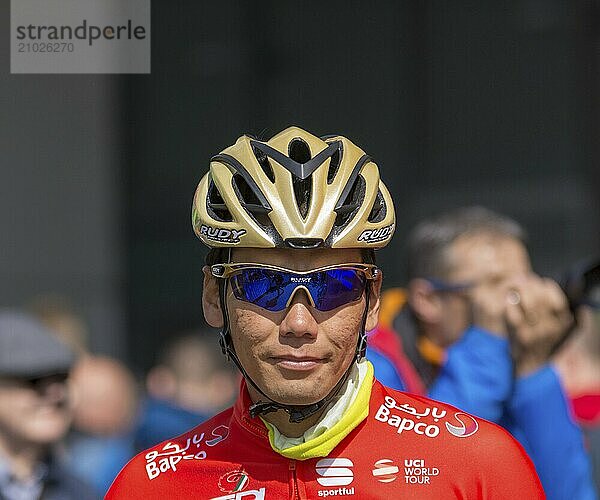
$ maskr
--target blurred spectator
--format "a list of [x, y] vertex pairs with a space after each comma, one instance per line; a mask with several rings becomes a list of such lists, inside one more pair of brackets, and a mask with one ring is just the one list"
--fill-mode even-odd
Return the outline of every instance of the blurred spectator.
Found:
[[134, 376], [124, 364], [113, 358], [91, 354], [88, 347], [89, 335], [86, 323], [66, 298], [57, 294], [38, 296], [30, 305], [30, 309], [57, 337], [65, 342], [80, 355], [72, 373], [74, 395], [73, 418], [71, 430], [66, 440], [67, 448], [67, 460], [72, 472], [93, 485], [100, 494], [104, 494], [120, 470], [135, 453], [134, 436], [133, 430], [137, 416], [138, 404], [138, 391]]
[[108, 357], [87, 355], [76, 364], [72, 376], [75, 398], [75, 407], [72, 430], [68, 438], [69, 463], [74, 473], [87, 480], [100, 492], [104, 494], [120, 470], [135, 453], [133, 429], [137, 417], [138, 399], [136, 382], [132, 374], [121, 362]]
[[557, 344], [563, 340], [573, 322], [565, 296], [555, 282], [541, 278], [533, 273], [525, 244], [525, 231], [514, 221], [481, 207], [468, 207], [445, 213], [419, 224], [409, 238], [409, 263], [410, 281], [406, 291], [390, 290], [383, 295], [379, 327], [370, 335], [368, 353], [380, 381], [392, 387], [417, 392], [428, 392], [430, 397], [444, 401], [489, 420], [502, 424], [519, 439], [533, 460], [549, 499], [595, 498], [588, 458], [583, 448], [581, 432], [573, 422], [556, 373], [547, 362]]
[[51, 335], [43, 325], [24, 313], [5, 310], [0, 312], [0, 498], [8, 500], [83, 500], [99, 498], [85, 483], [75, 477], [61, 461], [58, 446], [68, 430], [71, 419], [71, 410], [69, 402], [68, 377], [75, 359], [74, 353], [64, 344]]
[[158, 363], [147, 373], [146, 382], [148, 397], [145, 402], [136, 436], [136, 443], [139, 449], [146, 449], [164, 440], [181, 434], [227, 407], [234, 398], [237, 387], [236, 377], [220, 351], [216, 336], [211, 336], [211, 332], [195, 332], [181, 335], [169, 343], [159, 356]]
[[88, 352], [89, 348], [89, 333], [85, 321], [77, 314], [67, 298], [57, 294], [44, 294], [33, 299], [29, 306], [29, 310], [61, 340], [71, 347], [77, 354], [84, 354]]
[[575, 418], [583, 428], [592, 460], [596, 487], [600, 488], [600, 259], [592, 263], [577, 267], [570, 274], [565, 286], [577, 316], [577, 328], [557, 353], [555, 363], [571, 402]]

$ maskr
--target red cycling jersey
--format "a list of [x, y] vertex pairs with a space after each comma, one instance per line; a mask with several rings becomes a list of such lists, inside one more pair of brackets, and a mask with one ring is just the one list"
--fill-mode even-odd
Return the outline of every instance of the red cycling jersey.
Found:
[[236, 406], [221, 413], [185, 434], [156, 446], [136, 456], [120, 473], [106, 496], [106, 500], [169, 499], [214, 499], [229, 500], [346, 498], [365, 499], [539, 499], [545, 497], [531, 462], [519, 444], [502, 428], [443, 403], [386, 388], [375, 380], [371, 392], [368, 416], [341, 441], [328, 456], [299, 460], [289, 459], [275, 452], [270, 445], [267, 428], [259, 418], [251, 419], [247, 410], [251, 403], [244, 382]]

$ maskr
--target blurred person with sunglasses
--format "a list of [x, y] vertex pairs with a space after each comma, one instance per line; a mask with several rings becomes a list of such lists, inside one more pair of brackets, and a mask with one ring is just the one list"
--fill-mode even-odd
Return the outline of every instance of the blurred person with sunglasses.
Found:
[[207, 323], [221, 330], [221, 347], [244, 376], [235, 405], [181, 436], [160, 444], [136, 456], [114, 481], [107, 499], [185, 498], [248, 499], [283, 498], [300, 499], [336, 496], [437, 499], [458, 495], [469, 499], [544, 498], [533, 466], [523, 449], [503, 429], [445, 404], [387, 389], [374, 379], [372, 366], [365, 358], [366, 332], [376, 326], [383, 272], [375, 265], [375, 249], [385, 246], [394, 232], [395, 218], [393, 203], [373, 160], [349, 140], [338, 135], [319, 137], [292, 126], [265, 142], [246, 135], [212, 159], [209, 172], [201, 180], [193, 200], [192, 221], [197, 236], [211, 248], [204, 271], [203, 308]]
[[379, 326], [370, 336], [367, 356], [375, 365], [375, 373], [383, 383], [397, 389], [415, 392], [455, 405], [478, 416], [503, 425], [521, 442], [532, 458], [549, 499], [588, 499], [596, 497], [581, 432], [573, 420], [556, 371], [549, 363], [552, 354], [572, 328], [573, 320], [566, 297], [556, 282], [539, 276], [533, 272], [525, 243], [525, 231], [517, 222], [483, 207], [474, 206], [448, 211], [421, 222], [409, 236], [409, 282], [406, 290], [391, 289], [384, 292]]
[[0, 310], [0, 500], [84, 500], [101, 498], [91, 488], [73, 475], [61, 459], [60, 445], [69, 428], [72, 414], [69, 399], [68, 377], [75, 359], [73, 352], [30, 316], [16, 311]]

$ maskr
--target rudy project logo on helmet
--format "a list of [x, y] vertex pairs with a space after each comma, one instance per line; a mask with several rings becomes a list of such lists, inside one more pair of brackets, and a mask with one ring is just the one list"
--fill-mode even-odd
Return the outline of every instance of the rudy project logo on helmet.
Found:
[[223, 243], [239, 243], [242, 236], [247, 233], [245, 229], [238, 229], [240, 230], [213, 227], [206, 225], [202, 224], [200, 230], [200, 235], [210, 240], [217, 241]]
[[361, 241], [367, 243], [377, 243], [385, 240], [389, 238], [392, 234], [394, 230], [394, 223], [389, 225], [378, 229], [372, 230], [364, 230], [358, 237], [357, 241]]

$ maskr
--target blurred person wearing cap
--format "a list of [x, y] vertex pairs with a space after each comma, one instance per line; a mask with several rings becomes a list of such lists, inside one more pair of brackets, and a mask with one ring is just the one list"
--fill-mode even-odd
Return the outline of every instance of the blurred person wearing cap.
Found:
[[575, 312], [577, 320], [576, 328], [555, 355], [554, 362], [570, 400], [574, 416], [583, 429], [592, 462], [596, 486], [600, 491], [600, 258], [575, 265], [563, 281], [572, 308]]
[[99, 498], [89, 486], [74, 476], [62, 462], [58, 447], [68, 430], [71, 420], [68, 380], [69, 374], [75, 360], [75, 355], [66, 345], [59, 341], [41, 324], [33, 318], [23, 313], [9, 310], [0, 310], [0, 500], [83, 500]]
[[197, 236], [211, 248], [205, 260], [202, 302], [206, 323], [220, 330], [221, 348], [244, 376], [234, 405], [184, 434], [161, 443], [139, 454], [119, 473], [106, 499], [189, 498], [238, 499], [308, 499], [332, 496], [351, 496], [362, 499], [442, 499], [458, 497], [473, 499], [543, 499], [543, 492], [532, 463], [520, 445], [502, 428], [443, 403], [386, 388], [373, 377], [373, 367], [365, 357], [366, 333], [376, 326], [383, 274], [375, 263], [375, 250], [390, 242], [395, 226], [394, 205], [374, 160], [352, 142], [341, 135], [316, 136], [297, 127], [289, 127], [266, 142], [247, 135], [211, 159], [209, 172], [200, 180], [193, 202], [192, 223]]
[[210, 336], [215, 334], [208, 331], [196, 331], [181, 334], [171, 339], [159, 353], [157, 362], [148, 372], [146, 379], [146, 390], [148, 395], [142, 405], [139, 421], [136, 428], [136, 446], [140, 449], [145, 449], [169, 438], [184, 433], [230, 405], [235, 397], [237, 382], [233, 371], [222, 355], [219, 347]]
[[409, 282], [406, 290], [391, 289], [384, 292], [378, 328], [370, 334], [368, 354], [382, 382], [392, 387], [428, 395], [505, 426], [521, 442], [532, 458], [549, 499], [591, 499], [596, 497], [581, 432], [571, 417], [568, 404], [555, 369], [549, 363], [551, 355], [572, 327], [573, 321], [566, 296], [555, 281], [538, 276], [533, 272], [525, 243], [525, 231], [516, 221], [483, 207], [473, 206], [443, 212], [419, 223], [409, 235]]

